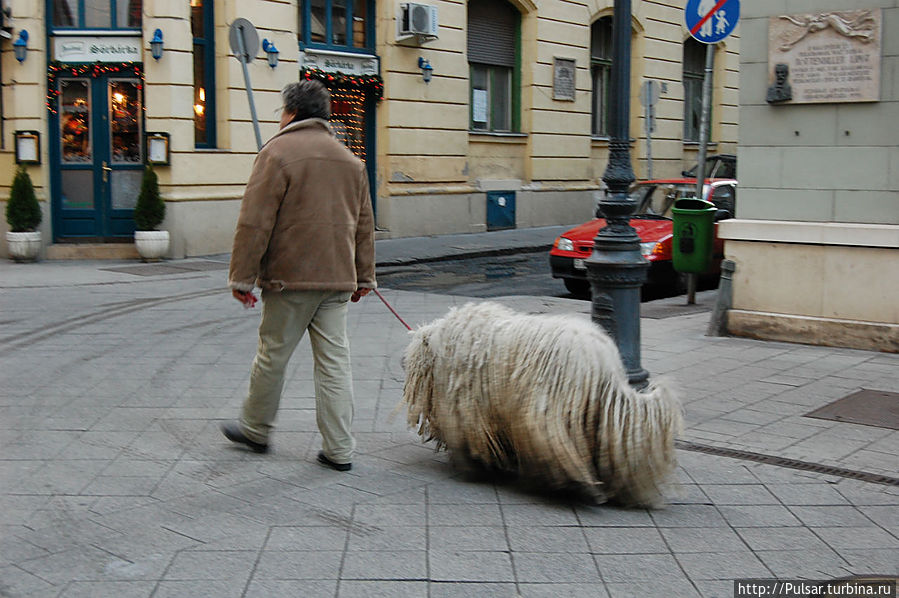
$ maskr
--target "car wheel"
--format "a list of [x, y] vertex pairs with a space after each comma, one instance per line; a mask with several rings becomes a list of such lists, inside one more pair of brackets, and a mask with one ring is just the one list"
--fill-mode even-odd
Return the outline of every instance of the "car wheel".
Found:
[[580, 297], [589, 297], [591, 294], [590, 285], [587, 280], [568, 278], [563, 279], [566, 288], [571, 294]]

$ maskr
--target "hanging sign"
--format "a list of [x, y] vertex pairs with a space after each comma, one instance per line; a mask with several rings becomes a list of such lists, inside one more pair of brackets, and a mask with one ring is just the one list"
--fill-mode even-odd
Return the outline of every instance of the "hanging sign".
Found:
[[111, 63], [142, 62], [141, 41], [141, 36], [54, 36], [53, 41], [54, 60], [64, 63]]
[[379, 75], [379, 60], [377, 56], [344, 52], [320, 50], [316, 49], [307, 49], [300, 52], [300, 69], [319, 70], [332, 73], [341, 73], [345, 75], [370, 76]]
[[702, 43], [711, 44], [720, 42], [733, 32], [737, 25], [740, 13], [740, 0], [688, 0], [684, 10], [684, 17], [687, 28], [693, 38]]

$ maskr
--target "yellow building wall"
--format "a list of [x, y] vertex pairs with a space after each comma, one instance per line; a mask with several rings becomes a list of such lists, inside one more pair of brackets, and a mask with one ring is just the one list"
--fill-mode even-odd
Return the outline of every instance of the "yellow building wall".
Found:
[[[441, 201], [438, 187], [451, 184], [455, 192], [481, 193], [506, 180], [508, 189], [522, 191], [549, 186], [556, 191], [567, 189], [580, 196], [570, 214], [571, 223], [588, 218], [608, 160], [608, 139], [591, 138], [590, 24], [600, 17], [612, 15], [614, 0], [558, 1], [512, 1], [521, 13], [521, 46], [520, 135], [487, 135], [469, 131], [469, 68], [466, 53], [466, 2], [435, 0], [440, 20], [439, 38], [419, 44], [396, 41], [395, 4], [379, 3], [378, 47], [385, 84], [385, 100], [378, 109], [378, 179], [379, 225], [399, 236], [414, 234], [408, 217], [398, 220], [389, 204], [401, 201], [406, 210], [415, 196], [423, 219], [433, 212], [430, 203]], [[684, 91], [681, 62], [683, 43], [688, 36], [683, 20], [683, 2], [661, 1], [633, 5], [630, 119], [632, 162], [637, 178], [645, 178], [647, 171], [647, 142], [639, 90], [644, 80], [655, 79], [665, 86], [656, 110], [656, 127], [652, 136], [653, 176], [675, 177], [696, 161], [698, 146], [683, 141]], [[739, 41], [738, 32], [716, 48], [710, 152], [735, 153], [737, 138], [738, 63]], [[553, 100], [553, 58], [574, 59], [576, 64], [576, 100], [572, 101]], [[434, 68], [432, 82], [424, 84], [418, 64], [419, 57], [427, 59]], [[445, 232], [460, 232], [483, 229], [482, 220]]]

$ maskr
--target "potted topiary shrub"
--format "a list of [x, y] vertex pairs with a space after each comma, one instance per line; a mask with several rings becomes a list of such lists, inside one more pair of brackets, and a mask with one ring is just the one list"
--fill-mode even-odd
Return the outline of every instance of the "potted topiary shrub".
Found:
[[165, 218], [165, 204], [160, 195], [157, 176], [151, 165], [147, 165], [143, 174], [140, 193], [133, 214], [136, 228], [135, 233], [135, 242], [136, 248], [143, 261], [157, 261], [167, 254], [169, 246], [169, 232], [164, 230], [155, 230]]
[[24, 166], [20, 165], [17, 169], [13, 180], [9, 199], [6, 206], [6, 217], [9, 228], [7, 235], [8, 252], [10, 257], [16, 261], [23, 262], [36, 260], [39, 254], [41, 246], [41, 233], [37, 229], [42, 219], [42, 212], [33, 187], [32, 182]]

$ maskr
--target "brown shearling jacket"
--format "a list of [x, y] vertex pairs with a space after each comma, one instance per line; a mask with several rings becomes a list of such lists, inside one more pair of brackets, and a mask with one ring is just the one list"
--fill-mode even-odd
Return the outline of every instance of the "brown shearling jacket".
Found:
[[279, 131], [259, 152], [242, 200], [230, 262], [229, 285], [233, 290], [250, 291], [256, 285], [264, 289], [355, 291], [359, 288], [375, 288], [374, 223], [365, 165], [333, 136], [326, 120], [308, 119], [291, 123]]

